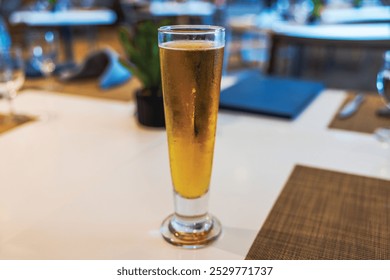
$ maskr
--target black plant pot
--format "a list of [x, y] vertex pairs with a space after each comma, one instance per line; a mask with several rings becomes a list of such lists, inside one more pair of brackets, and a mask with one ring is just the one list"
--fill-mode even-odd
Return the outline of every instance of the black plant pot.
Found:
[[150, 93], [150, 90], [145, 89], [141, 89], [136, 92], [137, 110], [137, 115], [139, 123], [146, 126], [151, 127], [165, 127], [164, 107], [163, 102], [163, 98], [161, 94]]

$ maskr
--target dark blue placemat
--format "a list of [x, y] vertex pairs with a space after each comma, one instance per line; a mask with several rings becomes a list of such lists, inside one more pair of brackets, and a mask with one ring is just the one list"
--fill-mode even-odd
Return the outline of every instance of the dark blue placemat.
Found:
[[264, 76], [254, 73], [242, 79], [234, 85], [222, 91], [220, 98], [220, 108], [238, 111], [261, 114], [290, 119], [296, 118], [315, 98], [324, 88], [323, 84], [317, 82], [291, 79], [275, 77]]

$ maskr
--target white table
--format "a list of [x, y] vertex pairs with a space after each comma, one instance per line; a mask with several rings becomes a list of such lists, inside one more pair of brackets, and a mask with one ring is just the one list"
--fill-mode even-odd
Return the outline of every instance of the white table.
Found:
[[340, 24], [318, 25], [294, 25], [283, 23], [278, 23], [273, 26], [271, 34], [270, 59], [267, 71], [268, 74], [274, 74], [277, 63], [277, 54], [280, 47], [284, 45], [295, 46], [299, 49], [295, 58], [297, 62], [293, 70], [295, 76], [299, 76], [302, 68], [301, 61], [304, 46], [314, 46], [344, 48], [351, 48], [349, 49], [359, 48], [369, 50], [375, 49], [382, 50], [390, 47], [390, 23], [360, 24]]
[[352, 42], [361, 41], [363, 42], [368, 41], [386, 41], [389, 46], [390, 36], [390, 24], [383, 23], [377, 24], [340, 24], [318, 25], [294, 25], [280, 22], [273, 26], [273, 32], [277, 35], [289, 36], [295, 38], [322, 40], [330, 41], [332, 40], [345, 42], [346, 41], [354, 41]]
[[302, 69], [301, 60], [302, 62], [303, 47], [312, 46], [331, 47], [353, 49], [358, 48], [372, 50], [382, 50], [390, 48], [390, 7], [381, 7], [366, 7], [359, 9], [325, 9], [321, 15], [321, 21], [317, 24], [302, 24], [286, 21], [281, 21], [279, 15], [274, 11], [267, 10], [259, 15], [244, 15], [230, 19], [229, 24], [232, 28], [240, 32], [246, 31], [253, 32], [261, 32], [268, 35], [270, 44], [269, 51], [269, 60], [267, 74], [275, 74], [278, 56], [277, 54], [281, 46], [292, 46], [296, 47], [298, 51], [294, 58], [293, 69], [293, 75], [299, 76]]
[[359, 8], [325, 8], [321, 13], [321, 22], [330, 24], [341, 23], [356, 23], [390, 22], [390, 6], [364, 6]]
[[168, 1], [166, 2], [151, 2], [149, 7], [150, 13], [154, 16], [200, 16], [198, 17], [212, 16], [216, 9], [214, 4], [208, 2], [196, 1], [190, 1], [181, 3], [172, 1]]
[[[293, 122], [260, 116], [234, 113], [224, 111], [219, 114], [211, 192], [210, 209], [223, 223], [223, 236], [208, 248], [193, 251], [174, 247], [166, 243], [159, 234], [159, 226], [163, 219], [173, 211], [173, 203], [165, 131], [160, 129], [150, 129], [138, 126], [133, 115], [134, 104], [26, 90], [16, 101], [17, 109], [25, 113], [44, 113], [49, 115], [49, 119], [28, 124], [0, 136], [0, 259], [243, 259], [282, 189], [295, 165], [299, 164], [368, 176], [390, 179], [390, 150], [375, 140], [373, 135], [328, 129], [328, 124], [344, 99], [346, 93], [336, 90], [325, 90], [300, 117]], [[4, 101], [0, 106], [0, 110], [7, 110]]]
[[74, 9], [55, 11], [38, 11], [26, 10], [16, 11], [11, 14], [9, 19], [11, 24], [25, 24], [29, 26], [69, 26], [92, 25], [109, 25], [114, 23], [117, 18], [116, 14], [113, 10], [101, 8], [102, 9]]
[[[73, 43], [71, 31], [71, 28], [77, 26], [91, 26], [112, 25], [117, 19], [116, 13], [112, 10], [104, 8], [99, 8], [97, 9], [74, 9], [54, 11], [45, 11], [23, 10], [13, 12], [9, 18], [9, 22], [14, 25], [24, 24], [32, 28], [39, 27], [56, 27], [60, 28], [61, 34], [64, 40], [65, 48], [65, 58], [67, 63], [73, 63], [74, 56], [73, 51]], [[89, 34], [89, 36], [96, 36], [93, 34]]]
[[[370, 7], [353, 8], [325, 7], [321, 12], [321, 18], [317, 25], [325, 25], [329, 24], [333, 25], [338, 24], [347, 24], [390, 23], [390, 6], [372, 6]], [[291, 25], [295, 27], [302, 24], [292, 22], [283, 22], [280, 16], [276, 10], [271, 10], [265, 9], [259, 14], [246, 14], [230, 17], [229, 22], [230, 27], [237, 29], [259, 29], [272, 31], [274, 27], [280, 25], [284, 26]]]

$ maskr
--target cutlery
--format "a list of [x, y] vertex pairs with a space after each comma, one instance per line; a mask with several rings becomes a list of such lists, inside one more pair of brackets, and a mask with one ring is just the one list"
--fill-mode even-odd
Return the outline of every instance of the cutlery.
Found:
[[358, 110], [360, 106], [363, 102], [365, 97], [363, 93], [359, 93], [350, 101], [341, 109], [338, 115], [339, 118], [341, 119], [345, 119], [350, 117]]

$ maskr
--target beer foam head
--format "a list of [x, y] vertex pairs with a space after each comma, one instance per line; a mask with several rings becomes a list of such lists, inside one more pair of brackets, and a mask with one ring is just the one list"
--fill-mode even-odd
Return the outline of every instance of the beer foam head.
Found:
[[221, 48], [224, 46], [218, 46], [215, 42], [211, 41], [201, 40], [197, 41], [185, 40], [178, 40], [180, 41], [175, 41], [167, 42], [160, 44], [160, 47], [168, 49], [183, 50], [189, 51], [194, 50], [203, 50]]
[[[159, 46], [162, 47], [167, 48], [184, 49], [188, 50], [193, 49], [202, 49], [219, 48], [224, 47], [225, 43], [225, 30], [223, 27], [206, 25], [173, 25], [171, 26], [164, 26], [159, 28], [158, 36]], [[186, 43], [168, 44], [168, 42], [186, 42]], [[187, 43], [188, 42], [191, 42], [191, 44]]]

